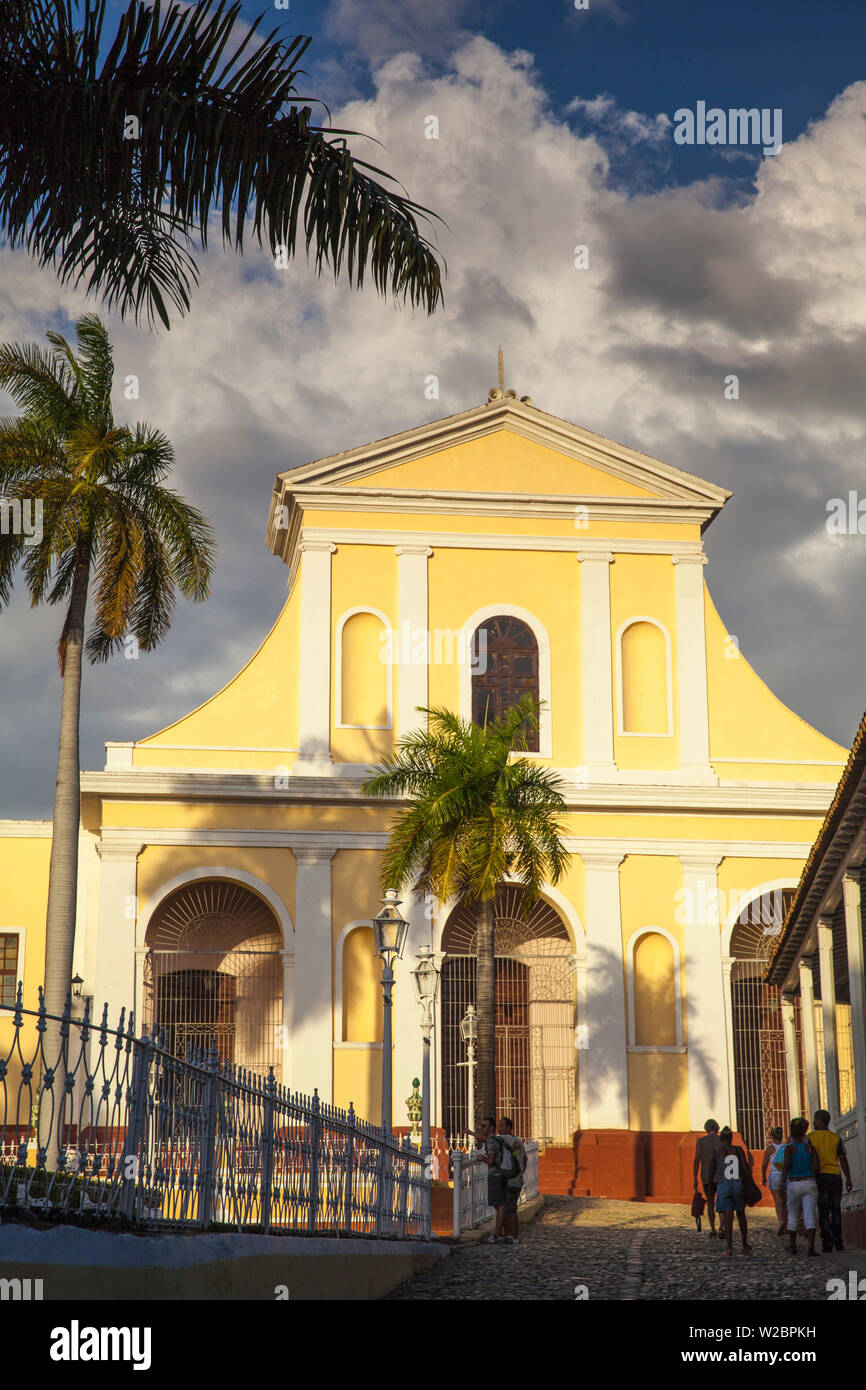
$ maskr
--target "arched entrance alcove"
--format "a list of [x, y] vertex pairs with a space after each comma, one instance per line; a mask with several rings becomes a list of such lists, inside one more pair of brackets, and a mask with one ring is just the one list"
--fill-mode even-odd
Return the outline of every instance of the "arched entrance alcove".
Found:
[[[576, 1051], [575, 1047], [576, 981], [574, 948], [564, 921], [550, 903], [541, 898], [524, 918], [521, 886], [504, 884], [497, 891], [494, 905], [495, 979], [496, 1115], [511, 1115], [516, 1133], [551, 1143], [570, 1143], [574, 1128]], [[448, 1134], [464, 1134], [468, 1119], [468, 1079], [466, 1049], [459, 1026], [469, 1004], [476, 1004], [476, 943], [477, 909], [462, 902], [451, 911], [442, 934], [441, 1049], [443, 1126]]]
[[[768, 1141], [770, 1130], [778, 1123], [787, 1134], [790, 1117], [802, 1109], [801, 1097], [789, 1098], [786, 1066], [781, 989], [764, 981], [764, 973], [795, 888], [779, 888], [757, 895], [741, 908], [730, 937], [731, 972], [730, 976], [734, 1085], [738, 1129], [752, 1150], [761, 1150]], [[795, 1002], [795, 1029], [798, 1052], [798, 1069], [802, 1071], [802, 1040], [798, 998]]]
[[191, 1046], [207, 1050], [215, 1040], [220, 1058], [263, 1074], [271, 1065], [280, 1079], [282, 998], [281, 935], [279, 924], [269, 905], [248, 887], [228, 880], [202, 878], [173, 890], [154, 910], [146, 931], [145, 988], [145, 1020], [149, 1031], [159, 1034], [170, 1051], [181, 1058]]

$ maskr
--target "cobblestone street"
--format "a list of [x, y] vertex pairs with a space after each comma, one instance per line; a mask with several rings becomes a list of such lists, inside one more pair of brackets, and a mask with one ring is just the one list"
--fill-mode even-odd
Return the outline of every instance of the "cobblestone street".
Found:
[[708, 1238], [706, 1220], [699, 1235], [687, 1207], [549, 1196], [536, 1221], [522, 1225], [519, 1246], [466, 1244], [454, 1249], [450, 1258], [391, 1292], [389, 1299], [506, 1299], [575, 1300], [577, 1285], [586, 1285], [589, 1300], [827, 1300], [827, 1279], [845, 1275], [849, 1266], [845, 1255], [807, 1257], [804, 1236], [799, 1235], [797, 1256], [787, 1253], [787, 1237], [778, 1237], [775, 1215], [763, 1209], [748, 1214], [751, 1255], [743, 1256], [736, 1226], [733, 1257], [725, 1256], [723, 1240]]

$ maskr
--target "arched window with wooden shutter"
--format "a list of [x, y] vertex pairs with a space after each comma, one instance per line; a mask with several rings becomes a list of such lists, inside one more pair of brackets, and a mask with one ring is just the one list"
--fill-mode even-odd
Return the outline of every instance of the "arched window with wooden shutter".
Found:
[[[520, 619], [505, 615], [499, 615], [485, 620], [475, 631], [472, 641], [472, 718], [474, 723], [481, 725], [506, 713], [526, 694], [539, 701], [539, 657], [537, 640], [531, 629]], [[539, 751], [538, 730], [527, 729], [527, 751]]]

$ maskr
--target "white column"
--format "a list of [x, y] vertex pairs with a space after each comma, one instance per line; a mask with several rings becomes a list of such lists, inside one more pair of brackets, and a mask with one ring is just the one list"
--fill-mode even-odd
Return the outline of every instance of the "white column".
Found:
[[317, 1088], [321, 1101], [331, 1103], [333, 1093], [333, 1032], [331, 862], [334, 850], [322, 848], [302, 848], [294, 851], [297, 862], [297, 871], [293, 1033], [291, 1039], [292, 1088], [309, 1096]]
[[687, 909], [684, 928], [685, 950], [686, 1032], [688, 1073], [690, 1129], [702, 1130], [706, 1119], [723, 1117], [720, 1122], [728, 1123], [731, 1111], [727, 1054], [727, 1022], [718, 899], [717, 872], [721, 856], [680, 856]]
[[680, 780], [693, 784], [717, 783], [709, 761], [709, 729], [705, 605], [702, 567], [706, 562], [706, 555], [672, 556], [675, 567], [677, 680]]
[[823, 1026], [823, 1035], [827, 1096], [827, 1108], [830, 1112], [832, 1129], [838, 1120], [840, 1112], [836, 1020], [836, 1004], [832, 920], [820, 919], [818, 927], [819, 960]]
[[802, 1107], [802, 1099], [800, 1088], [799, 1058], [797, 1045], [793, 996], [783, 994], [781, 1004], [788, 1096], [788, 1109], [790, 1118], [798, 1116]]
[[721, 962], [725, 1020], [726, 1052], [729, 1111], [730, 1118], [728, 1122], [734, 1130], [741, 1132], [740, 1117], [737, 1110], [734, 1040], [733, 1005], [731, 980], [734, 957], [722, 956]]
[[[393, 1032], [392, 1101], [393, 1123], [398, 1127], [409, 1123], [405, 1102], [411, 1093], [413, 1077], [421, 1077], [422, 1058], [421, 1007], [416, 1001], [411, 973], [418, 964], [416, 953], [423, 944], [432, 945], [431, 921], [427, 914], [424, 900], [416, 900], [407, 888], [402, 894], [401, 912], [409, 925], [403, 957], [394, 964], [395, 981], [393, 995], [392, 1026]], [[434, 1024], [432, 1048], [439, 1048], [439, 1029]], [[431, 1118], [436, 1112], [435, 1099], [431, 1096]], [[378, 905], [371, 905], [371, 915], [378, 910]]]
[[617, 771], [614, 759], [611, 613], [610, 590], [610, 566], [615, 559], [612, 553], [577, 552], [580, 565], [581, 611], [581, 674], [583, 737], [582, 761], [589, 782], [615, 779]]
[[294, 1089], [295, 1085], [293, 1078], [293, 1033], [294, 971], [295, 959], [294, 950], [284, 949], [280, 951], [282, 973], [282, 1008], [281, 1023], [282, 1027], [281, 1044], [281, 1085]]
[[[398, 559], [398, 630], [396, 637], [398, 664], [397, 723], [398, 738], [426, 726], [426, 719], [416, 711], [428, 705], [428, 669], [431, 639], [428, 629], [428, 558], [434, 553], [429, 546], [400, 545], [394, 548]], [[418, 659], [421, 632], [424, 636], [425, 661]]]
[[802, 958], [799, 962], [799, 974], [801, 997], [801, 1012], [804, 1040], [808, 1117], [810, 1124], [816, 1110], [820, 1108], [817, 1051], [812, 973], [810, 968]]
[[850, 995], [855, 1088], [855, 1109], [858, 1125], [859, 1171], [861, 1189], [866, 1180], [866, 977], [864, 973], [864, 957], [861, 918], [861, 897], [858, 870], [844, 875], [843, 884], [848, 972]]
[[[139, 944], [134, 947], [134, 975], [135, 979], [134, 990], [135, 1031], [140, 1036], [144, 1027], [145, 983], [145, 965], [148, 949], [146, 945]], [[152, 1032], [153, 1019], [149, 1021], [149, 1032]]]
[[100, 842], [97, 847], [100, 860], [99, 908], [94, 973], [93, 981], [85, 980], [84, 992], [93, 994], [93, 1011], [97, 1020], [101, 1019], [103, 1004], [108, 1003], [108, 1022], [110, 1027], [117, 1028], [121, 1007], [128, 1013], [134, 1006], [136, 981], [135, 960], [137, 905], [137, 857], [142, 848], [141, 844], [117, 845]]
[[299, 756], [292, 770], [292, 775], [328, 775], [333, 765], [330, 752], [332, 619], [331, 614], [331, 555], [337, 549], [333, 543], [303, 541], [299, 547], [303, 552], [301, 576], [300, 657], [298, 665], [299, 731]]
[[619, 869], [623, 856], [619, 854], [581, 854], [585, 867], [585, 900], [587, 943], [587, 967], [589, 988], [586, 1007], [587, 1045], [580, 1058], [582, 1066], [581, 1091], [585, 1094], [587, 1127], [591, 1129], [629, 1129], [629, 1119], [625, 991], [621, 920]]
[[588, 1028], [584, 1031], [586, 1023], [587, 999], [587, 960], [585, 955], [573, 957], [576, 979], [576, 1024], [578, 1029], [575, 1033], [578, 1111], [577, 1116], [577, 1127], [583, 1131], [588, 1127], [588, 1076], [585, 1065], [588, 1040]]

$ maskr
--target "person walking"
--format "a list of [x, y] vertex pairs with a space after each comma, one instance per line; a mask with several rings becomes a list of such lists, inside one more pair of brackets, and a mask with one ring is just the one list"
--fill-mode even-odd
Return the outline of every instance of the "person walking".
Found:
[[818, 1218], [824, 1254], [834, 1250], [843, 1250], [841, 1215], [842, 1177], [844, 1172], [847, 1192], [851, 1192], [853, 1186], [849, 1166], [842, 1139], [836, 1132], [830, 1129], [830, 1113], [825, 1110], [817, 1110], [814, 1115], [813, 1128], [806, 1138], [818, 1155], [817, 1194]]
[[506, 1116], [501, 1119], [499, 1126], [499, 1136], [510, 1151], [513, 1158], [510, 1173], [505, 1176], [505, 1213], [504, 1224], [506, 1243], [519, 1244], [518, 1204], [520, 1192], [523, 1187], [527, 1157], [524, 1142], [514, 1134], [512, 1119]]
[[781, 1166], [774, 1161], [783, 1146], [784, 1133], [781, 1126], [774, 1126], [770, 1133], [770, 1139], [763, 1153], [761, 1185], [768, 1187], [773, 1200], [779, 1224], [778, 1235], [783, 1237], [786, 1232], [787, 1222], [786, 1191]]
[[745, 1211], [746, 1207], [743, 1178], [749, 1166], [745, 1153], [739, 1146], [733, 1144], [732, 1130], [726, 1125], [719, 1133], [719, 1145], [715, 1160], [715, 1209], [719, 1216], [721, 1233], [726, 1243], [725, 1255], [732, 1256], [733, 1215], [736, 1211], [741, 1236], [743, 1255], [751, 1254], [752, 1248], [748, 1241], [748, 1229]]
[[710, 1228], [708, 1233], [710, 1238], [716, 1238], [716, 1213], [715, 1202], [716, 1194], [715, 1171], [716, 1157], [720, 1144], [718, 1123], [713, 1119], [708, 1119], [704, 1126], [705, 1134], [697, 1140], [693, 1164], [694, 1192], [698, 1192], [698, 1179], [699, 1175], [707, 1203], [707, 1215]]
[[799, 1218], [802, 1214], [808, 1245], [807, 1252], [808, 1256], [815, 1256], [816, 1217], [818, 1189], [816, 1180], [819, 1169], [819, 1157], [817, 1151], [806, 1138], [808, 1123], [804, 1118], [796, 1118], [791, 1121], [790, 1136], [785, 1145], [785, 1154], [782, 1171], [787, 1187], [787, 1220], [790, 1254], [796, 1254], [797, 1231]]

